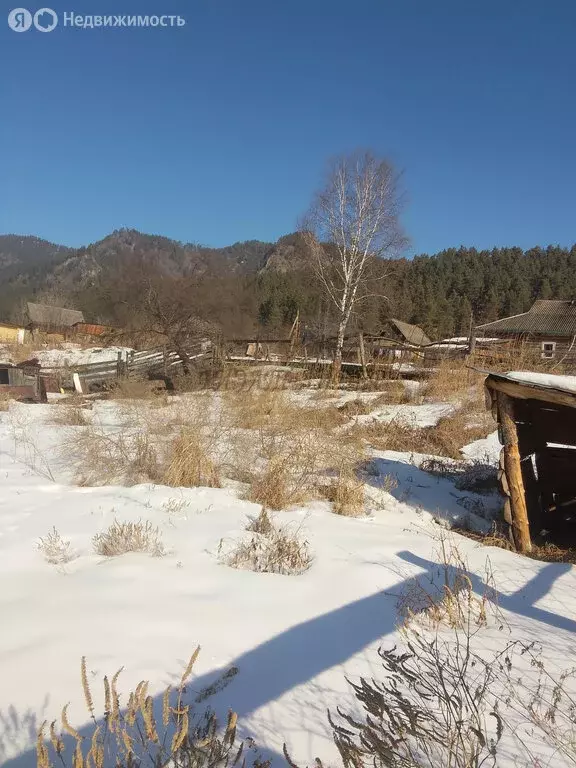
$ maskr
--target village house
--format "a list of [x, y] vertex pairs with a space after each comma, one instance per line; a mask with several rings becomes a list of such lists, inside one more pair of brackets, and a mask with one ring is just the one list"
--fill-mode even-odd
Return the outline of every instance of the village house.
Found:
[[537, 300], [527, 312], [480, 325], [476, 329], [477, 333], [485, 336], [513, 340], [532, 348], [541, 359], [576, 364], [576, 300]]
[[68, 334], [73, 332], [74, 325], [85, 322], [84, 316], [82, 312], [78, 310], [64, 308], [60, 307], [28, 302], [27, 307], [29, 322], [29, 326], [33, 333], [37, 331], [58, 337], [58, 340], [64, 340]]
[[29, 339], [29, 332], [25, 327], [8, 323], [0, 322], [0, 343], [17, 344], [25, 344]]

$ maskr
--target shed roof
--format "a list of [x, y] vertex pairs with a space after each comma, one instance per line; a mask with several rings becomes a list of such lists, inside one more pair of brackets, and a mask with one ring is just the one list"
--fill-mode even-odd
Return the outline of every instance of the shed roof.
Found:
[[408, 323], [394, 318], [391, 318], [387, 321], [392, 324], [408, 343], [416, 345], [426, 345], [431, 344], [431, 341], [420, 327]]
[[487, 331], [491, 333], [521, 334], [556, 336], [571, 338], [576, 336], [576, 300], [537, 300], [527, 312], [488, 323], [478, 326], [477, 330]]
[[31, 322], [39, 325], [55, 327], [70, 327], [77, 323], [84, 322], [84, 317], [82, 311], [53, 306], [28, 302], [28, 314]]
[[514, 372], [502, 373], [487, 372], [486, 385], [489, 389], [499, 390], [512, 397], [524, 400], [537, 400], [576, 408], [576, 376], [571, 376], [548, 374], [531, 371], [518, 371]]

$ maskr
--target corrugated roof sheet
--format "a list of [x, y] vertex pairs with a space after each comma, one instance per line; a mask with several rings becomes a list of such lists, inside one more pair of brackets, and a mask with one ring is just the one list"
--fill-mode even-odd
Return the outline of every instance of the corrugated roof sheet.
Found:
[[552, 300], [537, 300], [528, 312], [478, 326], [477, 330], [487, 331], [491, 333], [503, 332], [509, 334], [525, 334], [541, 336], [562, 336], [570, 338], [576, 336], [576, 301]]
[[405, 339], [408, 343], [416, 345], [427, 345], [431, 343], [430, 339], [427, 336], [422, 329], [415, 325], [413, 325], [397, 319], [390, 318], [389, 322], [394, 325], [399, 332]]
[[84, 317], [82, 311], [28, 302], [28, 314], [31, 322], [38, 325], [52, 327], [68, 327], [80, 322], [84, 322]]

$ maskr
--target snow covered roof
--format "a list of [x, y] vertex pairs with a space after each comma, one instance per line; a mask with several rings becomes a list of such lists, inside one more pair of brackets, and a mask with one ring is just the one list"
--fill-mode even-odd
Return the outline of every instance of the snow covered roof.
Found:
[[528, 371], [517, 371], [506, 374], [507, 378], [511, 380], [528, 384], [534, 386], [549, 388], [576, 394], [576, 376], [558, 375]]
[[527, 312], [477, 326], [477, 330], [487, 331], [494, 333], [546, 335], [565, 337], [571, 338], [576, 336], [576, 300], [537, 300]]
[[513, 371], [505, 374], [501, 373], [488, 373], [486, 384], [489, 389], [500, 390], [514, 397], [525, 399], [533, 399], [565, 405], [576, 408], [576, 376], [558, 375], [528, 371]]

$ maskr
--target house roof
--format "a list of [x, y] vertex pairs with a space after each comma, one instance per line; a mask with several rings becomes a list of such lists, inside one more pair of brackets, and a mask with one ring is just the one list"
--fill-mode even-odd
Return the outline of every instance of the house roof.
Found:
[[68, 327], [78, 323], [84, 322], [84, 317], [82, 311], [28, 302], [28, 315], [31, 322], [38, 325], [57, 327]]
[[478, 326], [476, 330], [487, 331], [491, 334], [498, 333], [558, 336], [571, 338], [576, 336], [576, 301], [564, 300], [537, 300], [527, 312]]
[[391, 318], [387, 321], [392, 324], [408, 343], [416, 345], [427, 345], [431, 344], [431, 341], [420, 327], [405, 322], [394, 318]]

